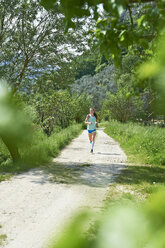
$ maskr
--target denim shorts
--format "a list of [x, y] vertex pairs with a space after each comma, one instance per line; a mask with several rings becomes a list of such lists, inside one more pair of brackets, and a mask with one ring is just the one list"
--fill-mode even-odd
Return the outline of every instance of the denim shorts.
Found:
[[90, 134], [96, 131], [96, 129], [92, 130], [88, 130], [89, 135]]

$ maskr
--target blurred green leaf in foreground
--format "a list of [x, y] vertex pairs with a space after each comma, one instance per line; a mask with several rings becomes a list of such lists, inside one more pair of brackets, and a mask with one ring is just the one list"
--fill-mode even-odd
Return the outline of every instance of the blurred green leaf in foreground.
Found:
[[[64, 230], [59, 239], [54, 242], [50, 245], [50, 248], [96, 248], [165, 248], [165, 238], [164, 234], [165, 230], [165, 189], [163, 188], [156, 193], [152, 195], [151, 199], [138, 205], [132, 202], [128, 201], [121, 201], [120, 204], [117, 203], [106, 210], [101, 214], [95, 218], [95, 222], [93, 221], [90, 223], [91, 218], [93, 214], [89, 213], [80, 214], [76, 216], [70, 225]], [[90, 225], [95, 225], [95, 233], [91, 228], [89, 229]], [[84, 229], [84, 226], [88, 227], [89, 230]]]
[[23, 105], [20, 100], [18, 96], [12, 96], [10, 88], [7, 83], [6, 81], [2, 80], [0, 82], [0, 135], [3, 141], [7, 147], [11, 155], [13, 160], [16, 161], [20, 159], [20, 156], [18, 147], [20, 146], [29, 140], [30, 140], [31, 128], [30, 122], [28, 118], [23, 111]]
[[141, 83], [147, 84], [157, 95], [157, 97], [155, 101], [155, 104], [158, 114], [161, 114], [165, 116], [165, 34], [164, 34], [160, 36], [160, 38], [157, 43], [157, 48], [154, 56], [148, 61], [142, 64], [139, 68], [137, 73]]

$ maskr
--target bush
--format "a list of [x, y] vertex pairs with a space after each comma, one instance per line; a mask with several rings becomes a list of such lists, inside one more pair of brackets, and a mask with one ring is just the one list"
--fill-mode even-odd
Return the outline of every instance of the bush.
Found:
[[104, 101], [101, 111], [102, 119], [107, 120], [108, 120], [108, 117], [112, 117], [112, 118], [121, 122], [126, 122], [131, 120], [135, 120], [138, 118], [142, 118], [144, 114], [143, 107], [144, 103], [143, 102], [140, 98], [136, 96], [126, 97], [128, 93], [128, 89], [123, 87], [120, 87], [115, 94], [110, 94], [112, 93], [107, 92], [107, 98], [109, 98]]

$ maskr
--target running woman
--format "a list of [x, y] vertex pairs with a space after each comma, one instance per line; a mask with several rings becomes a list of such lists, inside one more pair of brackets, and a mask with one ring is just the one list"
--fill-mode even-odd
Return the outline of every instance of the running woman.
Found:
[[94, 108], [90, 108], [90, 114], [87, 115], [85, 120], [85, 124], [87, 124], [87, 128], [88, 132], [89, 140], [91, 144], [91, 153], [93, 153], [94, 146], [96, 133], [97, 121], [97, 114], [95, 112]]

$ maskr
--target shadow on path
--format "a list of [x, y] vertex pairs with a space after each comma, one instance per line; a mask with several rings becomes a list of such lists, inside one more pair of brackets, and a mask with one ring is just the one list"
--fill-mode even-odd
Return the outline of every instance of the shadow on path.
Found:
[[159, 183], [165, 183], [165, 167], [158, 167], [140, 166], [128, 166], [126, 170], [123, 170], [118, 178], [116, 178], [116, 182], [118, 183], [125, 184], [142, 184], [143, 182], [150, 183], [154, 183], [152, 182]]
[[[49, 177], [49, 181], [53, 183], [76, 184], [82, 184], [87, 185], [93, 187], [105, 187], [107, 186], [114, 181], [121, 170], [125, 168], [124, 164], [92, 164], [87, 164], [77, 163], [73, 164], [67, 163], [59, 163], [59, 164], [54, 162], [42, 167], [44, 173], [48, 174], [49, 176], [45, 178], [46, 182]], [[44, 183], [44, 179], [40, 181], [36, 180], [32, 182], [40, 183]]]
[[112, 155], [115, 156], [113, 155], [120, 156], [121, 156], [121, 154], [115, 153], [107, 153], [97, 152], [97, 154], [102, 155]]

